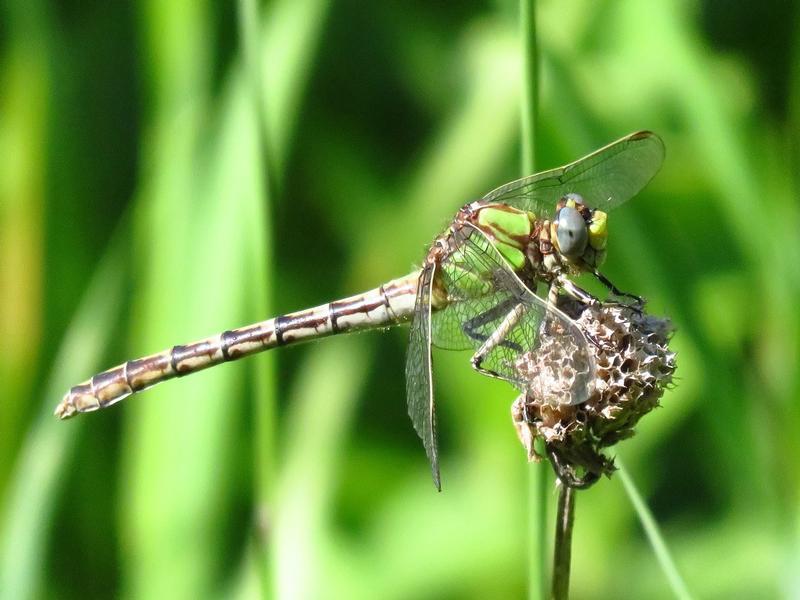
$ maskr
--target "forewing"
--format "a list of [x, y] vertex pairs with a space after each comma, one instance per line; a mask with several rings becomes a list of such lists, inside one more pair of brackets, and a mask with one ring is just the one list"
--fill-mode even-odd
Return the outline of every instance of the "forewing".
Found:
[[432, 375], [431, 334], [431, 289], [436, 270], [435, 264], [429, 263], [422, 269], [418, 285], [414, 314], [411, 325], [406, 361], [406, 385], [408, 412], [414, 427], [422, 441], [431, 466], [433, 478], [437, 489], [441, 490], [436, 431], [435, 408]]
[[482, 201], [503, 203], [532, 212], [541, 217], [550, 215], [559, 199], [569, 192], [580, 194], [588, 206], [605, 211], [611, 210], [634, 196], [651, 180], [661, 167], [665, 154], [664, 143], [655, 133], [647, 131], [641, 131], [629, 135], [565, 166], [536, 174], [506, 184], [485, 195]]

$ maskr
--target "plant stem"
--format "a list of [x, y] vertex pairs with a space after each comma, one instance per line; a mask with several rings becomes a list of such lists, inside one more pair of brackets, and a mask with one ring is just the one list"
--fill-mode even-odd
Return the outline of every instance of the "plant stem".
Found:
[[571, 556], [571, 547], [574, 518], [575, 496], [576, 490], [569, 486], [562, 484], [560, 486], [557, 513], [553, 562], [552, 589], [551, 597], [555, 600], [568, 599]]
[[529, 600], [543, 600], [547, 598], [547, 568], [548, 542], [547, 535], [548, 491], [550, 487], [549, 471], [546, 459], [539, 463], [529, 463], [528, 470], [529, 536], [528, 558]]
[[[535, 172], [536, 137], [538, 110], [538, 58], [536, 34], [536, 0], [520, 0], [520, 31], [522, 59], [521, 144], [521, 175], [525, 176]], [[528, 574], [529, 578], [529, 599], [536, 600], [546, 598], [546, 583], [547, 541], [546, 537], [548, 472], [544, 464], [532, 465], [529, 471], [529, 503], [530, 509]]]
[[536, 133], [538, 122], [538, 87], [539, 83], [538, 54], [536, 35], [536, 0], [520, 0], [520, 15], [522, 58], [522, 86], [521, 123], [521, 142], [522, 149], [521, 164], [522, 176], [530, 175], [535, 172], [536, 144]]
[[528, 563], [529, 585], [529, 599], [534, 600], [546, 598], [547, 568], [547, 557], [548, 547], [546, 531], [547, 513], [547, 491], [549, 482], [546, 461], [541, 463], [529, 465], [528, 474], [528, 498], [530, 510], [529, 517], [529, 559]]
[[[271, 370], [264, 365], [264, 358], [256, 371], [254, 387], [257, 398], [252, 409], [255, 422], [254, 447], [254, 520], [254, 548], [257, 559], [262, 595], [268, 595], [273, 587], [270, 565], [270, 523], [272, 518], [275, 471], [276, 408], [274, 401], [274, 387]], [[238, 24], [246, 83], [252, 105], [253, 119], [257, 128], [256, 162], [260, 167], [258, 185], [259, 205], [263, 212], [254, 216], [254, 227], [269, 227], [269, 220], [266, 216], [269, 205], [274, 196], [274, 184], [276, 179], [270, 153], [266, 111], [265, 87], [263, 76], [261, 31], [262, 25], [258, 0], [238, 0]], [[255, 249], [254, 255], [264, 257], [262, 262], [256, 260], [252, 267], [261, 270], [266, 280], [269, 276], [271, 249], [271, 236], [269, 231], [265, 231], [262, 236], [254, 235], [254, 239], [264, 240], [264, 247]], [[267, 289], [258, 289], [253, 291], [259, 304], [263, 307], [271, 305]]]
[[238, 0], [238, 11], [239, 35], [241, 39], [241, 50], [244, 61], [245, 75], [248, 85], [255, 118], [259, 130], [258, 141], [258, 158], [264, 166], [263, 173], [264, 180], [262, 186], [266, 201], [273, 199], [276, 180], [275, 166], [272, 162], [272, 149], [267, 120], [267, 105], [263, 72], [263, 45], [261, 41], [262, 17], [259, 12], [258, 0]]

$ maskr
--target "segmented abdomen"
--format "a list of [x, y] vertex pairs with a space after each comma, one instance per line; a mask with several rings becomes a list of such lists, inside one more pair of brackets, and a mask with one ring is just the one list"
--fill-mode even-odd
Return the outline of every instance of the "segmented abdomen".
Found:
[[160, 353], [133, 360], [98, 374], [87, 381], [71, 388], [54, 412], [60, 418], [65, 419], [81, 412], [88, 412], [103, 408], [158, 383], [272, 348], [335, 334], [394, 325], [409, 319], [413, 313], [418, 274], [414, 273], [364, 293], [313, 308], [281, 316], [238, 329], [230, 330], [190, 344], [173, 347]]

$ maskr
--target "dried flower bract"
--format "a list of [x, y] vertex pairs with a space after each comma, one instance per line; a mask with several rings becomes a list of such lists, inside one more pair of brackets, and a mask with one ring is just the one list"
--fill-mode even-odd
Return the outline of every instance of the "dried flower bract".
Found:
[[512, 404], [512, 416], [519, 436], [531, 460], [540, 460], [533, 446], [537, 437], [544, 441], [549, 456], [563, 482], [576, 487], [585, 487], [614, 470], [613, 460], [600, 451], [633, 434], [635, 426], [641, 417], [657, 406], [665, 389], [670, 385], [675, 368], [675, 353], [669, 350], [669, 341], [674, 329], [669, 319], [654, 317], [634, 308], [615, 304], [587, 306], [562, 296], [559, 300], [559, 308], [573, 318], [586, 335], [595, 365], [592, 392], [587, 401], [576, 405], [552, 403], [548, 390], [569, 388], [576, 377], [585, 376], [585, 364], [573, 365], [569, 347], [562, 344], [558, 335], [543, 335], [537, 348], [521, 357], [516, 366], [530, 380], [530, 387]]

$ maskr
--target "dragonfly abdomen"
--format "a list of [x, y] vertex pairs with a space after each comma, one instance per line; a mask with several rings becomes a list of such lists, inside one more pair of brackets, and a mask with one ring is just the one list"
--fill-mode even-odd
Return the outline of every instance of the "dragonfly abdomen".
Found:
[[62, 419], [68, 418], [79, 412], [88, 412], [109, 406], [135, 393], [167, 380], [196, 372], [221, 363], [231, 361], [272, 348], [347, 332], [391, 326], [408, 320], [413, 313], [418, 277], [417, 273], [395, 280], [367, 292], [320, 306], [284, 315], [241, 328], [226, 331], [214, 336], [189, 344], [176, 346], [154, 355], [132, 360], [105, 371], [70, 389], [56, 409], [55, 414]]

